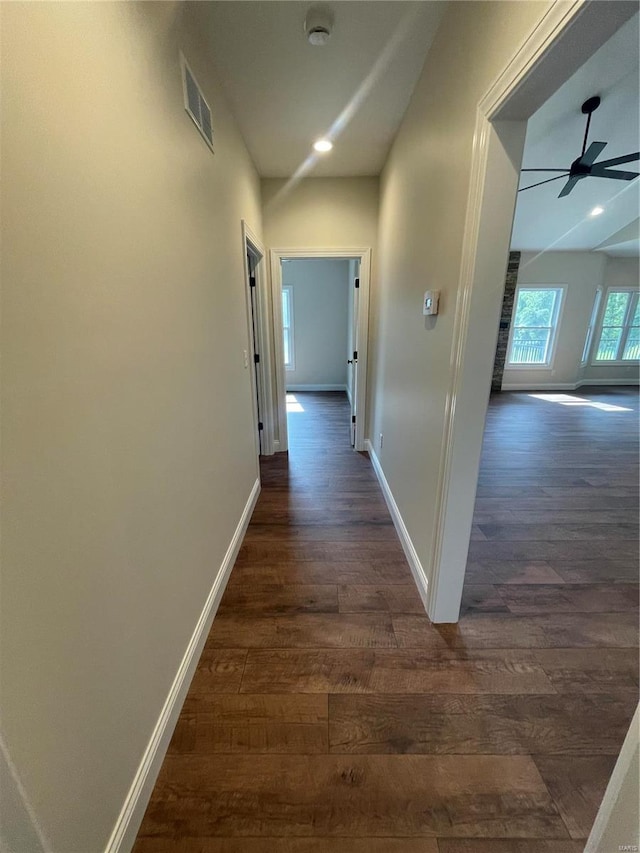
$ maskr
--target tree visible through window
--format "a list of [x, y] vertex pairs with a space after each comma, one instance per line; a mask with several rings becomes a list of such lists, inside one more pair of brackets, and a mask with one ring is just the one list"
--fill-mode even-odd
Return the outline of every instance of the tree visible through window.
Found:
[[293, 337], [293, 310], [292, 287], [288, 285], [282, 287], [282, 312], [283, 324], [284, 356], [285, 368], [289, 370], [294, 370]]
[[548, 365], [551, 360], [562, 295], [562, 288], [518, 288], [508, 363], [512, 365]]
[[638, 301], [638, 292], [627, 290], [612, 290], [608, 293], [594, 361], [622, 361], [637, 360], [640, 356], [640, 319]]

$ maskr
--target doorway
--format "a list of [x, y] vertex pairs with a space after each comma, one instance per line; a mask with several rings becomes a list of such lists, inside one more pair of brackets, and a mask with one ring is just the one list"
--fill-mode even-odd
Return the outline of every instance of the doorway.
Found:
[[[342, 391], [348, 399], [350, 421], [345, 425], [350, 432], [351, 447], [360, 451], [365, 449], [364, 416], [365, 412], [370, 272], [370, 249], [340, 250], [272, 250], [271, 259], [276, 375], [277, 423], [280, 450], [289, 450], [287, 408], [299, 403], [286, 396], [310, 392], [317, 393]], [[325, 273], [341, 271], [343, 284], [342, 303], [339, 323], [328, 291], [334, 290], [336, 298], [340, 297], [339, 287], [329, 287], [330, 276], [326, 279], [325, 300], [317, 298], [323, 286], [317, 265], [326, 261]], [[303, 322], [310, 324], [303, 330], [295, 328], [296, 316], [304, 306]], [[322, 365], [317, 363], [318, 353], [324, 353]], [[298, 352], [300, 345], [304, 341], [305, 353]], [[344, 334], [335, 335], [338, 325]], [[305, 304], [296, 309], [297, 301]]]

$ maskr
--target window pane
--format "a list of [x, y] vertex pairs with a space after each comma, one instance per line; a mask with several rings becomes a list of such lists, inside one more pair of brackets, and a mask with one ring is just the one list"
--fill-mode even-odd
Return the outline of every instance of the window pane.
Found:
[[631, 324], [633, 326], [640, 326], [640, 300], [636, 302], [636, 306], [633, 318]]
[[548, 327], [552, 325], [554, 312], [557, 296], [557, 289], [523, 289], [519, 291], [514, 326]]
[[603, 327], [596, 356], [596, 360], [616, 360], [618, 348], [622, 332], [621, 327]]
[[603, 322], [603, 326], [622, 326], [624, 322], [627, 307], [631, 294], [628, 292], [611, 292], [608, 296]]
[[516, 364], [545, 364], [547, 360], [547, 353], [551, 332], [550, 328], [542, 329], [514, 328], [511, 350], [510, 362]]
[[282, 303], [283, 321], [283, 325], [286, 329], [290, 326], [290, 322], [289, 297], [290, 295], [288, 290], [282, 290]]
[[285, 367], [291, 363], [290, 348], [289, 330], [285, 328], [284, 333], [284, 355]]
[[622, 358], [626, 360], [631, 359], [636, 359], [640, 358], [640, 329], [638, 326], [630, 327]]

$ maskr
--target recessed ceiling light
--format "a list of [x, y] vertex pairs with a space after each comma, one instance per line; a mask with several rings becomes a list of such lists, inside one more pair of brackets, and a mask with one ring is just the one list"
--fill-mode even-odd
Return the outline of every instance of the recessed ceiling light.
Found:
[[313, 147], [317, 152], [324, 153], [328, 152], [333, 149], [333, 144], [329, 140], [321, 139], [314, 143]]
[[594, 217], [599, 215], [603, 213], [604, 212], [604, 208], [600, 206], [595, 206], [590, 213], [590, 215]]

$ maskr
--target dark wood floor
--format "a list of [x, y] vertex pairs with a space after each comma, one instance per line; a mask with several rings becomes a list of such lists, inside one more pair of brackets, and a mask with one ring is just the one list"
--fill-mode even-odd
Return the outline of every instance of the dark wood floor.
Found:
[[366, 454], [353, 453], [348, 444], [348, 408], [341, 394], [297, 394], [303, 412], [290, 413], [290, 455], [264, 460], [261, 495], [189, 693], [136, 843], [138, 853], [581, 853], [638, 698], [638, 513], [637, 393], [617, 388], [615, 393], [580, 394], [601, 407], [536, 399], [524, 394], [504, 394], [491, 400], [461, 620], [457, 626], [433, 626], [425, 615]]

